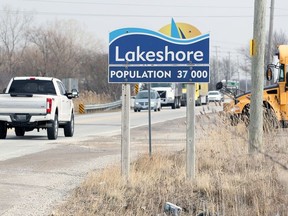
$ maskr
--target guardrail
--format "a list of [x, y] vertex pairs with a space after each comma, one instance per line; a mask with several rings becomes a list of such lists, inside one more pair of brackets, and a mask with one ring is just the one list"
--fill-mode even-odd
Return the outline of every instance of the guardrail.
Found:
[[123, 101], [119, 100], [114, 102], [104, 104], [88, 105], [84, 105], [84, 112], [86, 113], [91, 111], [104, 110], [110, 110], [120, 108], [122, 106], [122, 102]]

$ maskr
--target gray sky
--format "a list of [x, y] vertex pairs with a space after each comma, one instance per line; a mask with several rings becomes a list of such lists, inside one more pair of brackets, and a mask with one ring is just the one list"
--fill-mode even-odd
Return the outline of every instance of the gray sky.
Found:
[[[254, 0], [243, 0], [239, 1], [231, 0], [182, 0], [178, 1], [164, 0], [148, 0], [144, 1], [134, 0], [53, 0], [0, 0], [1, 7], [7, 5], [16, 10], [23, 11], [31, 11], [35, 12], [34, 17], [39, 23], [54, 20], [75, 20], [81, 24], [86, 30], [94, 35], [96, 40], [101, 41], [108, 50], [108, 40], [109, 32], [119, 28], [128, 27], [135, 27], [144, 28], [157, 31], [162, 27], [170, 23], [172, 16], [176, 22], [181, 22], [188, 23], [195, 26], [203, 33], [211, 33], [211, 56], [215, 56], [217, 51], [219, 57], [228, 57], [230, 53], [231, 58], [237, 59], [238, 54], [237, 49], [248, 46], [250, 40], [253, 36]], [[274, 31], [282, 31], [288, 36], [288, 0], [275, 0], [274, 23]], [[268, 0], [266, 14], [266, 29], [268, 32], [270, 8], [270, 0]]]

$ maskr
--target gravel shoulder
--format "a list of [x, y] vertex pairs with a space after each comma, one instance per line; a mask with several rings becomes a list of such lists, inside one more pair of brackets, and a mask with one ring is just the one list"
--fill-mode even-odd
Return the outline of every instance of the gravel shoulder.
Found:
[[[52, 149], [29, 155], [0, 162], [0, 191], [1, 195], [0, 202], [0, 215], [6, 216], [39, 215], [48, 215], [52, 213], [53, 209], [69, 196], [70, 192], [82, 182], [90, 171], [104, 168], [110, 165], [120, 163], [121, 157], [121, 135], [115, 135], [111, 137], [93, 137], [93, 139], [77, 143], [62, 144]], [[185, 148], [186, 131], [185, 118], [152, 125], [152, 154], [159, 151], [174, 150], [179, 150]], [[149, 147], [149, 131], [147, 126], [131, 129], [131, 159], [141, 153], [148, 153]]]

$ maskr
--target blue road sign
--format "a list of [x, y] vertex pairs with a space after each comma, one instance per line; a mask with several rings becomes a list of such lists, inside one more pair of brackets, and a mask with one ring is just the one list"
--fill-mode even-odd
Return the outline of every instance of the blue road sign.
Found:
[[202, 35], [189, 39], [172, 38], [161, 33], [139, 28], [125, 28], [116, 30], [110, 33], [109, 56], [109, 71], [108, 82], [118, 83], [161, 82], [181, 82], [185, 83], [204, 82], [209, 82], [209, 45], [210, 38], [209, 34]]

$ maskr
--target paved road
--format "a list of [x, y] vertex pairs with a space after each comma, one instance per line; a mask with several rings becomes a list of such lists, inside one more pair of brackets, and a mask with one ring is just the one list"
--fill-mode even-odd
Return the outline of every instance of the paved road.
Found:
[[[81, 183], [89, 171], [105, 167], [120, 160], [120, 144], [121, 112], [111, 112], [107, 113], [101, 113], [81, 115], [77, 115], [75, 119], [75, 136], [71, 138], [65, 138], [61, 129], [59, 138], [55, 141], [47, 140], [46, 131], [36, 132], [29, 132], [23, 137], [15, 137], [14, 131], [10, 130], [6, 139], [0, 141], [0, 215], [6, 216], [29, 215], [47, 215], [56, 203], [65, 198], [71, 190]], [[172, 110], [168, 108], [164, 108], [161, 112], [152, 112], [152, 122], [153, 124], [169, 120], [182, 118], [186, 116], [186, 110], [183, 106], [181, 109]], [[148, 125], [148, 112], [144, 111], [139, 113], [135, 113], [131, 111], [131, 128]], [[204, 109], [208, 107], [196, 107], [196, 114]], [[210, 106], [210, 110], [219, 110], [221, 107]]]
[[[91, 138], [94, 136], [108, 136], [112, 134], [121, 133], [121, 112], [117, 112], [99, 113], [93, 114], [77, 115], [75, 118], [75, 135], [71, 138], [64, 137], [63, 129], [59, 129], [59, 138], [55, 141], [47, 139], [46, 130], [27, 132], [24, 137], [16, 137], [13, 130], [8, 130], [7, 140], [0, 140], [0, 161], [25, 155], [35, 153], [57, 147], [57, 144], [70, 143], [86, 140]], [[151, 111], [151, 118], [152, 124], [186, 116], [186, 107], [179, 109], [172, 110], [169, 108], [164, 108], [159, 112]], [[131, 128], [148, 125], [148, 111], [136, 112], [131, 111], [130, 118], [130, 122]], [[195, 109], [197, 114], [204, 109], [208, 110], [206, 105]], [[212, 105], [213, 108], [218, 110], [222, 108]]]
[[[0, 140], [0, 161], [33, 153], [35, 153], [57, 147], [59, 144], [76, 142], [90, 139], [94, 136], [107, 136], [121, 132], [121, 111], [116, 112], [112, 112], [78, 115], [75, 118], [75, 135], [71, 138], [64, 137], [63, 129], [59, 129], [59, 136], [57, 140], [48, 140], [47, 137], [46, 130], [27, 132], [24, 137], [16, 137], [14, 131], [9, 129], [6, 140]], [[159, 112], [151, 112], [152, 118], [151, 116], [152, 123], [162, 122], [167, 120], [186, 116], [185, 115], [185, 108], [174, 110], [164, 108]], [[139, 113], [135, 113], [131, 110], [130, 118], [131, 128], [149, 124], [148, 123], [148, 111], [143, 111]]]

